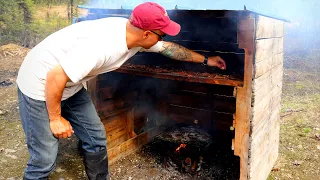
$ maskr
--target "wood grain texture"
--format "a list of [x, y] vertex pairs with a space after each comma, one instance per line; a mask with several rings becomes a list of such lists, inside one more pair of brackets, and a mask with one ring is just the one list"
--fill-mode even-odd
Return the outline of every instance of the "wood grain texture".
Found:
[[107, 149], [110, 149], [117, 146], [121, 144], [127, 140], [128, 140], [128, 138], [127, 134], [123, 134], [123, 135], [112, 141], [107, 141]]
[[126, 126], [127, 112], [128, 111], [125, 111], [121, 113], [121, 114], [107, 118], [102, 118], [101, 120], [105, 127], [105, 129], [107, 133], [117, 128], [124, 127]]
[[277, 84], [282, 81], [283, 73], [283, 63], [280, 64], [272, 69], [273, 70], [269, 71], [261, 76], [253, 80], [253, 91], [257, 93], [259, 93], [255, 91], [259, 91], [262, 87], [263, 88], [268, 84]]
[[243, 48], [245, 51], [245, 60], [244, 83], [243, 87], [237, 87], [236, 109], [235, 122], [235, 133], [234, 150], [234, 154], [240, 157], [240, 180], [244, 180], [248, 179], [249, 173], [249, 166], [248, 162], [249, 154], [249, 138], [250, 128], [251, 108], [252, 86], [253, 67], [254, 43], [255, 19], [249, 16], [250, 17], [244, 17], [239, 20], [238, 29], [239, 44], [239, 48]]
[[119, 159], [126, 156], [131, 153], [137, 150], [149, 142], [152, 138], [160, 133], [163, 129], [164, 128], [158, 127], [151, 129], [138, 135], [124, 142], [119, 145], [112, 148], [108, 149], [108, 157], [109, 163], [110, 165], [117, 161]]
[[128, 111], [126, 120], [128, 121], [126, 121], [127, 133], [129, 138], [132, 138], [138, 135], [134, 132], [134, 109], [133, 109], [129, 111]]
[[267, 178], [278, 156], [280, 122], [280, 116], [283, 72], [283, 22], [281, 21], [258, 15], [256, 23], [256, 38], [255, 42], [256, 44], [255, 55], [254, 72], [252, 86], [253, 93], [252, 100], [252, 117], [250, 126], [251, 130], [250, 139], [249, 163], [250, 171], [248, 179], [259, 179], [263, 180]]
[[[280, 103], [278, 106], [273, 108], [266, 119], [259, 124], [260, 126], [253, 127], [251, 147], [252, 148], [251, 153], [252, 160], [256, 159], [257, 158], [264, 159], [260, 157], [259, 156], [269, 148], [274, 139], [277, 139], [279, 134], [276, 130], [279, 126], [279, 120], [280, 116], [279, 115], [281, 108]], [[251, 164], [252, 166], [250, 167], [254, 168], [253, 164]]]
[[[274, 116], [272, 116], [269, 122], [271, 122], [269, 124], [265, 125], [264, 129], [261, 130], [262, 132], [256, 135], [253, 144], [254, 151], [252, 151], [251, 158], [253, 160], [254, 160], [251, 164], [250, 177], [253, 179], [267, 179], [268, 176], [278, 156], [279, 140], [280, 125], [279, 120], [280, 122], [280, 117], [275, 113], [278, 111], [275, 111]], [[280, 109], [280, 106], [277, 108]]]
[[257, 16], [256, 25], [257, 29], [256, 30], [256, 39], [269, 38], [283, 37], [284, 35], [284, 22], [280, 20], [275, 19], [259, 15]]
[[261, 76], [274, 68], [280, 64], [284, 63], [283, 62], [283, 52], [280, 53], [275, 55], [270, 55], [270, 58], [268, 58], [264, 60], [258, 62], [257, 61], [255, 65], [254, 78], [257, 78]]
[[283, 52], [283, 37], [279, 37], [281, 38], [260, 39], [255, 41], [256, 45], [255, 56], [255, 63], [265, 60], [275, 55], [279, 54]]

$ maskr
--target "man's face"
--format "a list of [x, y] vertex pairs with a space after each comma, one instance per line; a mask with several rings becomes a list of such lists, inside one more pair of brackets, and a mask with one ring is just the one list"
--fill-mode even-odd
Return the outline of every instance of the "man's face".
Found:
[[148, 49], [155, 45], [158, 41], [162, 41], [164, 36], [165, 36], [165, 33], [164, 33], [159, 30], [147, 30], [143, 32], [142, 41], [141, 40], [142, 44], [142, 47], [146, 49]]

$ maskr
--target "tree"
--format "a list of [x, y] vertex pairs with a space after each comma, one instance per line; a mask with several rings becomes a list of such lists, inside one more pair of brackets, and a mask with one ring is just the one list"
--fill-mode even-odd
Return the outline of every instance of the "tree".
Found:
[[29, 24], [31, 23], [32, 15], [32, 11], [33, 1], [31, 0], [7, 0], [5, 1], [0, 1], [0, 30], [1, 28], [0, 34], [1, 38], [0, 40], [0, 44], [3, 44], [9, 42], [18, 42], [21, 38], [26, 36], [26, 34], [29, 30]]

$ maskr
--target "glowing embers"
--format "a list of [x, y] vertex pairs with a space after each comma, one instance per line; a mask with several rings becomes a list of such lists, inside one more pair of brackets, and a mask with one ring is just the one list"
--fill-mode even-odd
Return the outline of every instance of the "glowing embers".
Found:
[[225, 148], [226, 146], [219, 144], [213, 140], [213, 135], [199, 128], [196, 124], [191, 126], [180, 124], [174, 125], [169, 129], [157, 136], [143, 148], [143, 153], [147, 154], [156, 159], [156, 162], [170, 174], [174, 177], [181, 177], [181, 179], [187, 179], [191, 178], [200, 179], [239, 179], [239, 172], [240, 162], [238, 157], [234, 156], [234, 152], [229, 147]]
[[[177, 155], [179, 159], [182, 159], [179, 171], [185, 173], [190, 173], [194, 175], [201, 170], [201, 165], [203, 162], [203, 157], [201, 156], [200, 155], [199, 159], [192, 159], [189, 157], [188, 157], [183, 160], [184, 159], [179, 157], [180, 155], [181, 157], [181, 153], [180, 151], [185, 148], [186, 148], [187, 144], [182, 143], [179, 147], [176, 148], [175, 153]], [[167, 158], [164, 159], [164, 163], [167, 167], [169, 163], [165, 162], [166, 161], [171, 161]], [[172, 165], [172, 163], [169, 164]]]
[[204, 162], [203, 154], [212, 142], [211, 135], [201, 130], [196, 126], [174, 126], [175, 128], [167, 131], [161, 134], [155, 138], [155, 142], [162, 144], [163, 148], [159, 151], [162, 156], [162, 163], [163, 167], [170, 171], [178, 171], [182, 173], [187, 173], [193, 176], [199, 176]]
[[186, 144], [180, 144], [180, 145], [176, 150], [177, 153], [181, 151], [180, 150], [181, 148], [185, 148], [186, 146]]

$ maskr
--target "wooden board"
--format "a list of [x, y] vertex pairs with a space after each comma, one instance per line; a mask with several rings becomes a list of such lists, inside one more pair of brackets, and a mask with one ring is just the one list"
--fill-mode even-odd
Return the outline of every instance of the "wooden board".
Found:
[[[253, 97], [253, 103], [252, 101], [253, 106], [259, 106], [259, 103], [265, 98], [269, 96], [269, 94], [275, 91], [277, 91], [278, 94], [281, 94], [282, 90], [282, 81], [277, 81], [277, 85], [276, 82], [275, 82], [271, 84], [267, 84], [262, 88], [258, 91], [254, 92]], [[279, 80], [282, 80], [282, 77], [279, 77]], [[278, 89], [279, 90], [274, 90], [274, 89]]]
[[268, 124], [262, 131], [264, 131], [258, 135], [253, 143], [254, 150], [251, 155], [253, 162], [251, 162], [251, 168], [250, 175], [253, 179], [257, 178], [262, 179], [266, 179], [272, 168], [278, 156], [279, 140], [280, 125], [279, 124], [280, 118], [279, 116], [275, 114], [275, 116], [271, 117], [270, 122], [272, 124]]
[[[264, 157], [264, 159], [262, 159], [260, 158], [258, 162], [260, 163], [256, 165], [256, 166], [252, 168], [252, 171], [250, 171], [250, 178], [253, 179], [267, 179], [273, 167], [273, 165], [277, 159], [278, 158], [279, 144], [279, 139], [278, 139], [274, 141], [274, 143], [269, 146], [265, 153], [258, 155]], [[273, 133], [278, 135], [279, 138], [279, 134], [276, 133], [279, 131], [279, 128], [277, 128], [275, 133]]]
[[119, 145], [112, 148], [108, 149], [108, 157], [109, 163], [110, 165], [117, 161], [119, 159], [126, 156], [131, 153], [137, 150], [149, 142], [152, 138], [160, 133], [163, 129], [162, 127], [156, 127], [140, 134], [126, 141]]
[[256, 39], [261, 39], [272, 38], [283, 37], [284, 35], [284, 23], [283, 21], [259, 15], [257, 16], [256, 25]]
[[103, 87], [98, 89], [97, 88], [97, 93], [99, 101], [103, 101], [103, 100], [112, 98], [115, 90], [114, 87]]
[[105, 127], [106, 132], [109, 132], [117, 128], [124, 127], [126, 126], [127, 116], [126, 118], [127, 114], [127, 111], [130, 111], [128, 110], [126, 111], [125, 111], [120, 114], [116, 116], [114, 116], [107, 118], [101, 118], [101, 120]]
[[[255, 106], [253, 106], [253, 111], [252, 109], [253, 115], [251, 125], [252, 127], [258, 125], [263, 121], [268, 120], [264, 118], [264, 117], [268, 116], [273, 109], [275, 107], [279, 107], [281, 99], [281, 90], [283, 90], [279, 88], [275, 88], [268, 94], [267, 94], [265, 98]], [[252, 138], [254, 138], [253, 136]]]
[[254, 159], [260, 158], [261, 154], [266, 151], [273, 142], [273, 140], [278, 138], [279, 133], [275, 130], [279, 127], [280, 121], [279, 123], [280, 113], [280, 108], [281, 110], [280, 103], [278, 106], [273, 108], [266, 119], [265, 120], [260, 122], [260, 126], [256, 128], [257, 127], [253, 127], [251, 147], [252, 147], [251, 156], [253, 160], [251, 161], [254, 161]]
[[283, 73], [283, 63], [280, 64], [272, 69], [273, 70], [269, 71], [261, 76], [253, 80], [253, 91], [257, 93], [260, 89], [265, 87], [268, 84], [274, 84], [272, 85], [278, 84], [282, 81]]
[[200, 96], [188, 96], [176, 94], [169, 94], [168, 99], [168, 104], [170, 104], [188, 108], [191, 109], [197, 109], [215, 111], [223, 112], [233, 114], [235, 111], [236, 101], [235, 103], [235, 98], [231, 97], [232, 98], [220, 96], [222, 97], [218, 97]]
[[248, 179], [267, 179], [268, 176], [278, 156], [280, 119], [281, 99], [283, 72], [283, 22], [263, 16], [257, 15], [258, 18], [256, 22], [256, 44], [254, 70], [253, 83], [252, 88], [253, 92], [252, 103], [252, 116], [251, 123], [250, 146], [249, 154], [250, 153], [249, 163], [250, 171]]
[[[227, 65], [227, 69], [224, 71], [218, 71], [217, 69], [210, 67], [203, 67], [200, 63], [196, 63], [180, 61], [173, 60], [167, 57], [166, 57], [159, 53], [153, 53], [145, 52], [139, 53], [129, 59], [127, 63], [138, 65], [143, 65], [157, 67], [158, 69], [155, 69], [155, 73], [160, 68], [165, 69], [176, 69], [181, 71], [192, 72], [213, 73], [230, 74], [234, 73], [235, 74], [243, 75], [244, 69], [244, 53], [230, 52], [225, 52], [219, 51], [215, 49], [211, 49], [197, 48], [193, 47], [193, 49], [189, 44], [189, 48], [188, 46], [185, 47], [197, 52], [201, 54], [205, 54], [208, 56], [220, 56], [225, 61]], [[194, 45], [193, 43], [190, 44]], [[207, 45], [210, 46], [212, 45]]]
[[255, 41], [256, 45], [255, 58], [255, 63], [265, 60], [275, 55], [279, 54], [283, 52], [283, 37], [279, 38], [263, 39], [257, 40]]
[[235, 75], [224, 75], [216, 73], [207, 73], [205, 74], [210, 76], [201, 76], [201, 72], [200, 74], [196, 72], [173, 72], [172, 70], [162, 69], [164, 72], [156, 72], [160, 69], [156, 67], [151, 67], [147, 70], [144, 70], [140, 68], [136, 65], [131, 65], [129, 66], [125, 65], [114, 71], [126, 74], [130, 74], [138, 76], [143, 76], [156, 78], [172, 80], [180, 81], [193, 82], [212, 84], [216, 84], [234, 86], [241, 86], [243, 85], [243, 81], [239, 75], [233, 76]]
[[251, 107], [252, 87], [253, 67], [254, 43], [255, 23], [255, 19], [249, 16], [241, 18], [239, 21], [238, 27], [239, 47], [245, 49], [245, 61], [244, 82], [243, 87], [237, 87], [237, 89], [235, 124], [234, 152], [234, 154], [240, 157], [240, 180], [247, 180], [249, 175], [249, 137], [250, 129]]
[[256, 63], [255, 65], [254, 78], [257, 78], [261, 76], [274, 68], [279, 65], [283, 63], [283, 51], [282, 53], [274, 55], [270, 55], [270, 58], [265, 59]]
[[128, 110], [122, 112], [118, 114], [107, 118], [105, 116], [102, 120], [102, 124], [103, 122], [106, 131], [107, 141], [107, 147], [110, 148], [120, 144], [125, 141], [136, 136], [135, 132], [134, 131], [134, 110], [132, 109], [126, 109]]

